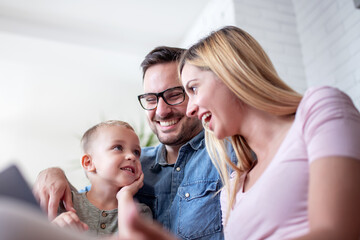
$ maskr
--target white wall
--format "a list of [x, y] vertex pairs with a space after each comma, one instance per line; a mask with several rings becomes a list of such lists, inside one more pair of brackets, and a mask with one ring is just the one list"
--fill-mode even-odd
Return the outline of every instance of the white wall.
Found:
[[352, 0], [305, 0], [299, 1], [293, 0], [297, 19], [297, 23], [302, 49], [306, 78], [308, 86], [321, 85], [323, 84], [335, 86], [344, 91], [353, 99], [358, 109], [360, 109], [360, 9], [355, 8]]
[[232, 24], [242, 28], [256, 38], [263, 47], [271, 59], [281, 78], [296, 90], [302, 93], [310, 86], [319, 85], [329, 85], [337, 87], [347, 93], [353, 100], [358, 109], [360, 108], [360, 9], [356, 9], [352, 0], [304, 0], [300, 1], [278, 0], [212, 0], [209, 5], [199, 16], [198, 20], [185, 38], [184, 45], [187, 47], [213, 30], [225, 25]]
[[[82, 46], [0, 32], [0, 169], [12, 161], [18, 163], [30, 182], [34, 181], [39, 171], [49, 166], [59, 166], [64, 169], [75, 186], [80, 187], [86, 185], [86, 180], [79, 166], [79, 139], [85, 130], [98, 122], [109, 119], [122, 119], [136, 125], [146, 117], [137, 102], [136, 95], [142, 92], [140, 64], [144, 56], [138, 56], [113, 52]], [[302, 93], [309, 85], [324, 84], [336, 86], [348, 93], [355, 102], [356, 106], [360, 109], [360, 10], [354, 8], [352, 0], [304, 0], [300, 1], [278, 0], [211, 0], [199, 15], [197, 20], [182, 41], [181, 47], [188, 47], [212, 31], [226, 25], [236, 25], [247, 31], [257, 39], [271, 58], [279, 74], [289, 85]]]
[[142, 110], [137, 101], [136, 96], [142, 92], [140, 64], [142, 56], [127, 55], [74, 45], [0, 32], [0, 169], [12, 162], [18, 163], [30, 183], [34, 181], [39, 171], [45, 168], [58, 165], [64, 169], [75, 186], [83, 186], [87, 181], [80, 167], [79, 161], [80, 157], [79, 141], [84, 131], [93, 125], [101, 121], [111, 119], [121, 119], [127, 121], [136, 126], [145, 118]]
[[200, 39], [204, 37], [210, 33], [210, 32], [227, 25], [235, 25], [235, 14], [233, 0], [211, 0], [208, 4], [198, 16], [197, 20], [194, 22], [193, 27], [189, 29], [188, 33], [184, 38], [182, 42], [182, 47], [187, 48], [198, 41]]
[[294, 89], [301, 93], [305, 91], [306, 87], [306, 83], [302, 57], [301, 47], [296, 25], [296, 18], [292, 2], [288, 0], [234, 0], [236, 21], [236, 25], [251, 34], [262, 46], [268, 54], [281, 78]]
[[305, 91], [306, 87], [306, 83], [300, 42], [296, 27], [296, 19], [293, 6], [291, 1], [279, 0], [217, 0], [212, 0], [199, 16], [197, 21], [189, 32], [184, 41], [184, 47], [188, 47], [201, 38], [207, 35], [212, 31], [227, 25], [234, 25], [239, 27], [251, 34], [263, 47], [271, 59], [280, 76], [286, 82], [292, 87], [301, 93]]

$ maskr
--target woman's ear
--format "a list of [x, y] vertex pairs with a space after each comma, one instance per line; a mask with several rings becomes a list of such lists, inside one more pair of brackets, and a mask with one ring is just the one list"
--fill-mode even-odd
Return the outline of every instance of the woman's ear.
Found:
[[92, 159], [91, 155], [87, 154], [86, 154], [82, 156], [81, 160], [81, 164], [85, 171], [90, 172], [95, 172], [96, 170], [95, 166]]

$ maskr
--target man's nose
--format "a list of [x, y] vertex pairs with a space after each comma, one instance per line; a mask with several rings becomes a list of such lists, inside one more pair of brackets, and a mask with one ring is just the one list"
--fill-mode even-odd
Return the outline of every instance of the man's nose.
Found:
[[171, 106], [170, 106], [166, 103], [162, 97], [159, 97], [157, 106], [156, 110], [156, 114], [161, 117], [164, 117], [168, 115], [171, 110]]

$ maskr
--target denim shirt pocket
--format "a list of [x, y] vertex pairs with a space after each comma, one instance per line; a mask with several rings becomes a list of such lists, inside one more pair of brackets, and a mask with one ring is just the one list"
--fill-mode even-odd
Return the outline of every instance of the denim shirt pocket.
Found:
[[185, 239], [193, 239], [210, 237], [214, 234], [222, 231], [221, 212], [219, 196], [221, 194], [216, 194], [220, 186], [219, 180], [214, 181], [197, 181], [180, 186], [178, 190], [178, 196], [180, 197], [179, 210], [179, 223], [177, 231], [178, 235]]

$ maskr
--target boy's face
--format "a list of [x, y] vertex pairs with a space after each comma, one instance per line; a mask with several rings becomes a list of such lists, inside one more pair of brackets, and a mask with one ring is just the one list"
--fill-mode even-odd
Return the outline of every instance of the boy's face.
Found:
[[90, 153], [94, 166], [95, 164], [97, 178], [104, 182], [106, 184], [113, 184], [118, 187], [126, 186], [134, 182], [140, 175], [142, 171], [141, 169], [140, 158], [141, 151], [139, 139], [135, 132], [123, 126], [103, 126], [98, 129], [91, 144], [91, 153]]

